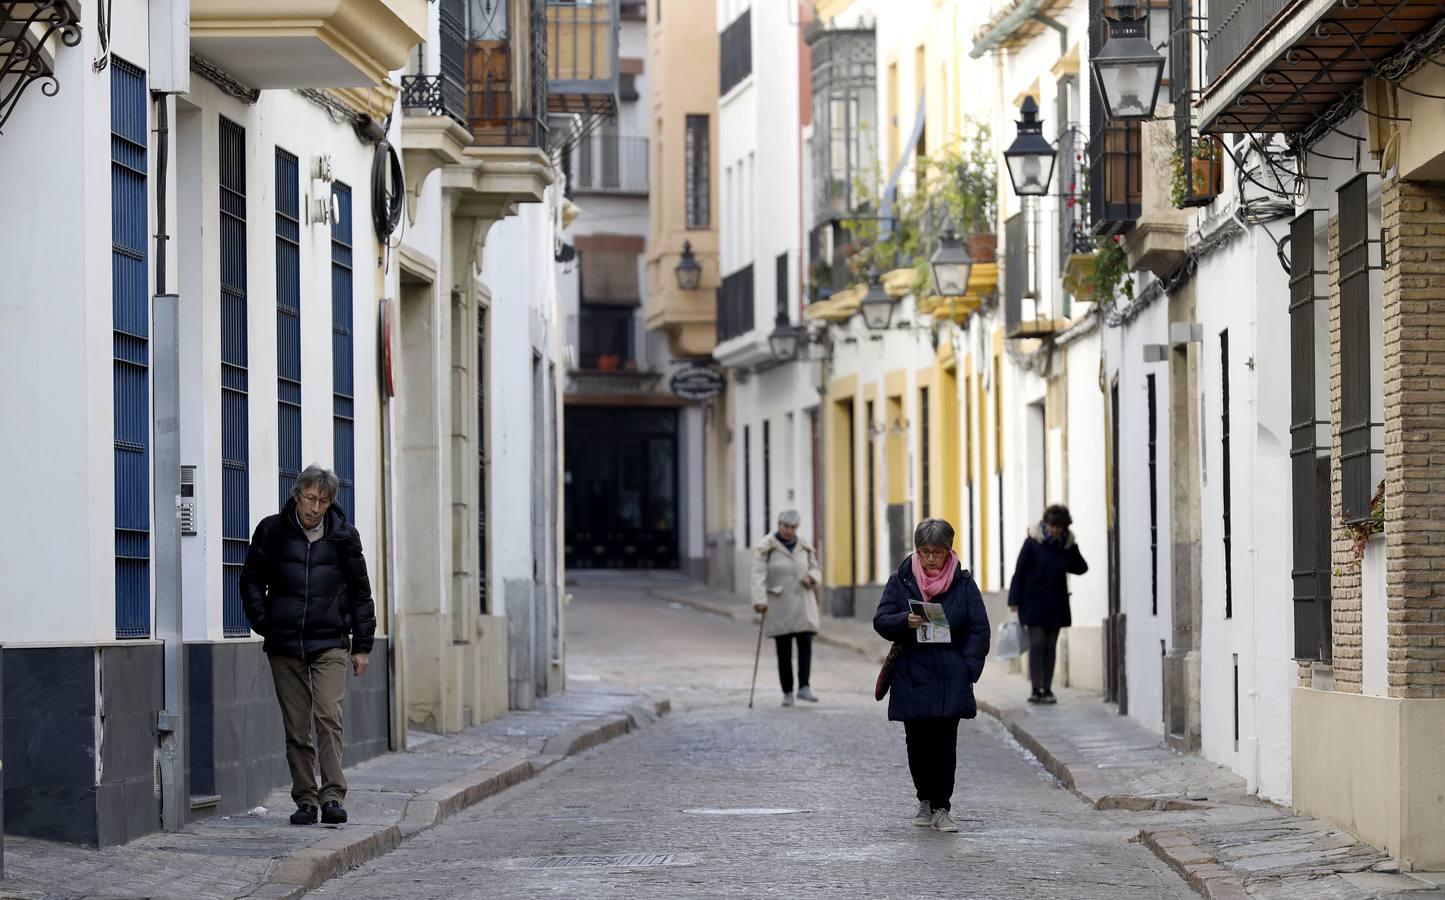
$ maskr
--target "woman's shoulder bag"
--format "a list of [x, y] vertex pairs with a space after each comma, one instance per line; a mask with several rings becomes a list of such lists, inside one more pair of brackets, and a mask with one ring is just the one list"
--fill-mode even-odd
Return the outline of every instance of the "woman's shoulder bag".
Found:
[[900, 643], [894, 642], [883, 662], [875, 684], [875, 700], [880, 701], [886, 696], [890, 688], [895, 664], [902, 648]]

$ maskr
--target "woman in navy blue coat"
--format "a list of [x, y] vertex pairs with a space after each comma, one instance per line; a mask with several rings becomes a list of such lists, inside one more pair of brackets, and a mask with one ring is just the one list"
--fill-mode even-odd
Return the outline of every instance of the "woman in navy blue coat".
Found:
[[[982, 673], [990, 642], [990, 628], [979, 588], [953, 552], [954, 528], [942, 519], [925, 519], [914, 529], [915, 550], [888, 581], [874, 617], [874, 630], [901, 647], [892, 674], [888, 718], [904, 722], [909, 765], [919, 803], [913, 824], [948, 832], [959, 831], [949, 814], [956, 766], [957, 730], [960, 718], [973, 718], [978, 714], [972, 687]], [[949, 622], [949, 643], [920, 643], [918, 631], [926, 621], [910, 611], [910, 600], [941, 604]]]
[[1060, 504], [1047, 507], [1039, 526], [1030, 529], [1019, 556], [1010, 588], [1009, 606], [1018, 612], [1020, 623], [1028, 628], [1030, 677], [1032, 690], [1029, 702], [1051, 704], [1056, 702], [1051, 686], [1055, 667], [1057, 642], [1060, 630], [1071, 625], [1071, 616], [1067, 575], [1083, 575], [1089, 569], [1069, 528], [1072, 522], [1068, 509]]

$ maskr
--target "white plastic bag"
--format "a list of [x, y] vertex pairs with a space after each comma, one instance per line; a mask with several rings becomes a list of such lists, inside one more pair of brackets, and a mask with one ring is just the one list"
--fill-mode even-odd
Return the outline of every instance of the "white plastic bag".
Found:
[[1002, 660], [1009, 660], [1019, 658], [1023, 651], [1023, 644], [1022, 627], [1018, 620], [1012, 619], [1000, 623], [997, 630], [995, 656]]

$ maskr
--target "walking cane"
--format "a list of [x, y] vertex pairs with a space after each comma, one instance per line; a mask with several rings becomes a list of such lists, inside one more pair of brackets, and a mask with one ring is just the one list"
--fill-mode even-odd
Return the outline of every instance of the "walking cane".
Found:
[[764, 626], [767, 613], [765, 608], [761, 615], [758, 635], [757, 648], [755, 654], [755, 660], [750, 691], [748, 708], [753, 709], [754, 695], [758, 670]]

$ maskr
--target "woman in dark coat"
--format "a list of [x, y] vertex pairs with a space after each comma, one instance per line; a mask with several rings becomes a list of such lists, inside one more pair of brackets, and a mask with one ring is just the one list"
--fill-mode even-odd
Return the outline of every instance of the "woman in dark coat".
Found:
[[[990, 642], [990, 628], [979, 588], [953, 552], [954, 529], [942, 519], [925, 519], [914, 529], [915, 550], [888, 581], [874, 617], [874, 628], [880, 635], [901, 647], [893, 669], [888, 718], [904, 722], [909, 766], [919, 803], [913, 824], [946, 832], [959, 831], [949, 814], [956, 767], [957, 729], [960, 718], [973, 718], [978, 714], [972, 687], [982, 673]], [[949, 623], [949, 643], [920, 643], [919, 632], [926, 620], [910, 612], [910, 600], [941, 604]]]
[[1068, 509], [1061, 505], [1051, 505], [1045, 511], [1042, 520], [1037, 527], [1031, 528], [1020, 552], [1010, 587], [1008, 606], [1018, 613], [1021, 624], [1029, 630], [1029, 666], [1032, 692], [1028, 702], [1052, 704], [1057, 702], [1051, 688], [1056, 659], [1056, 650], [1060, 629], [1071, 626], [1071, 616], [1067, 575], [1083, 575], [1089, 569], [1069, 528], [1072, 522]]

